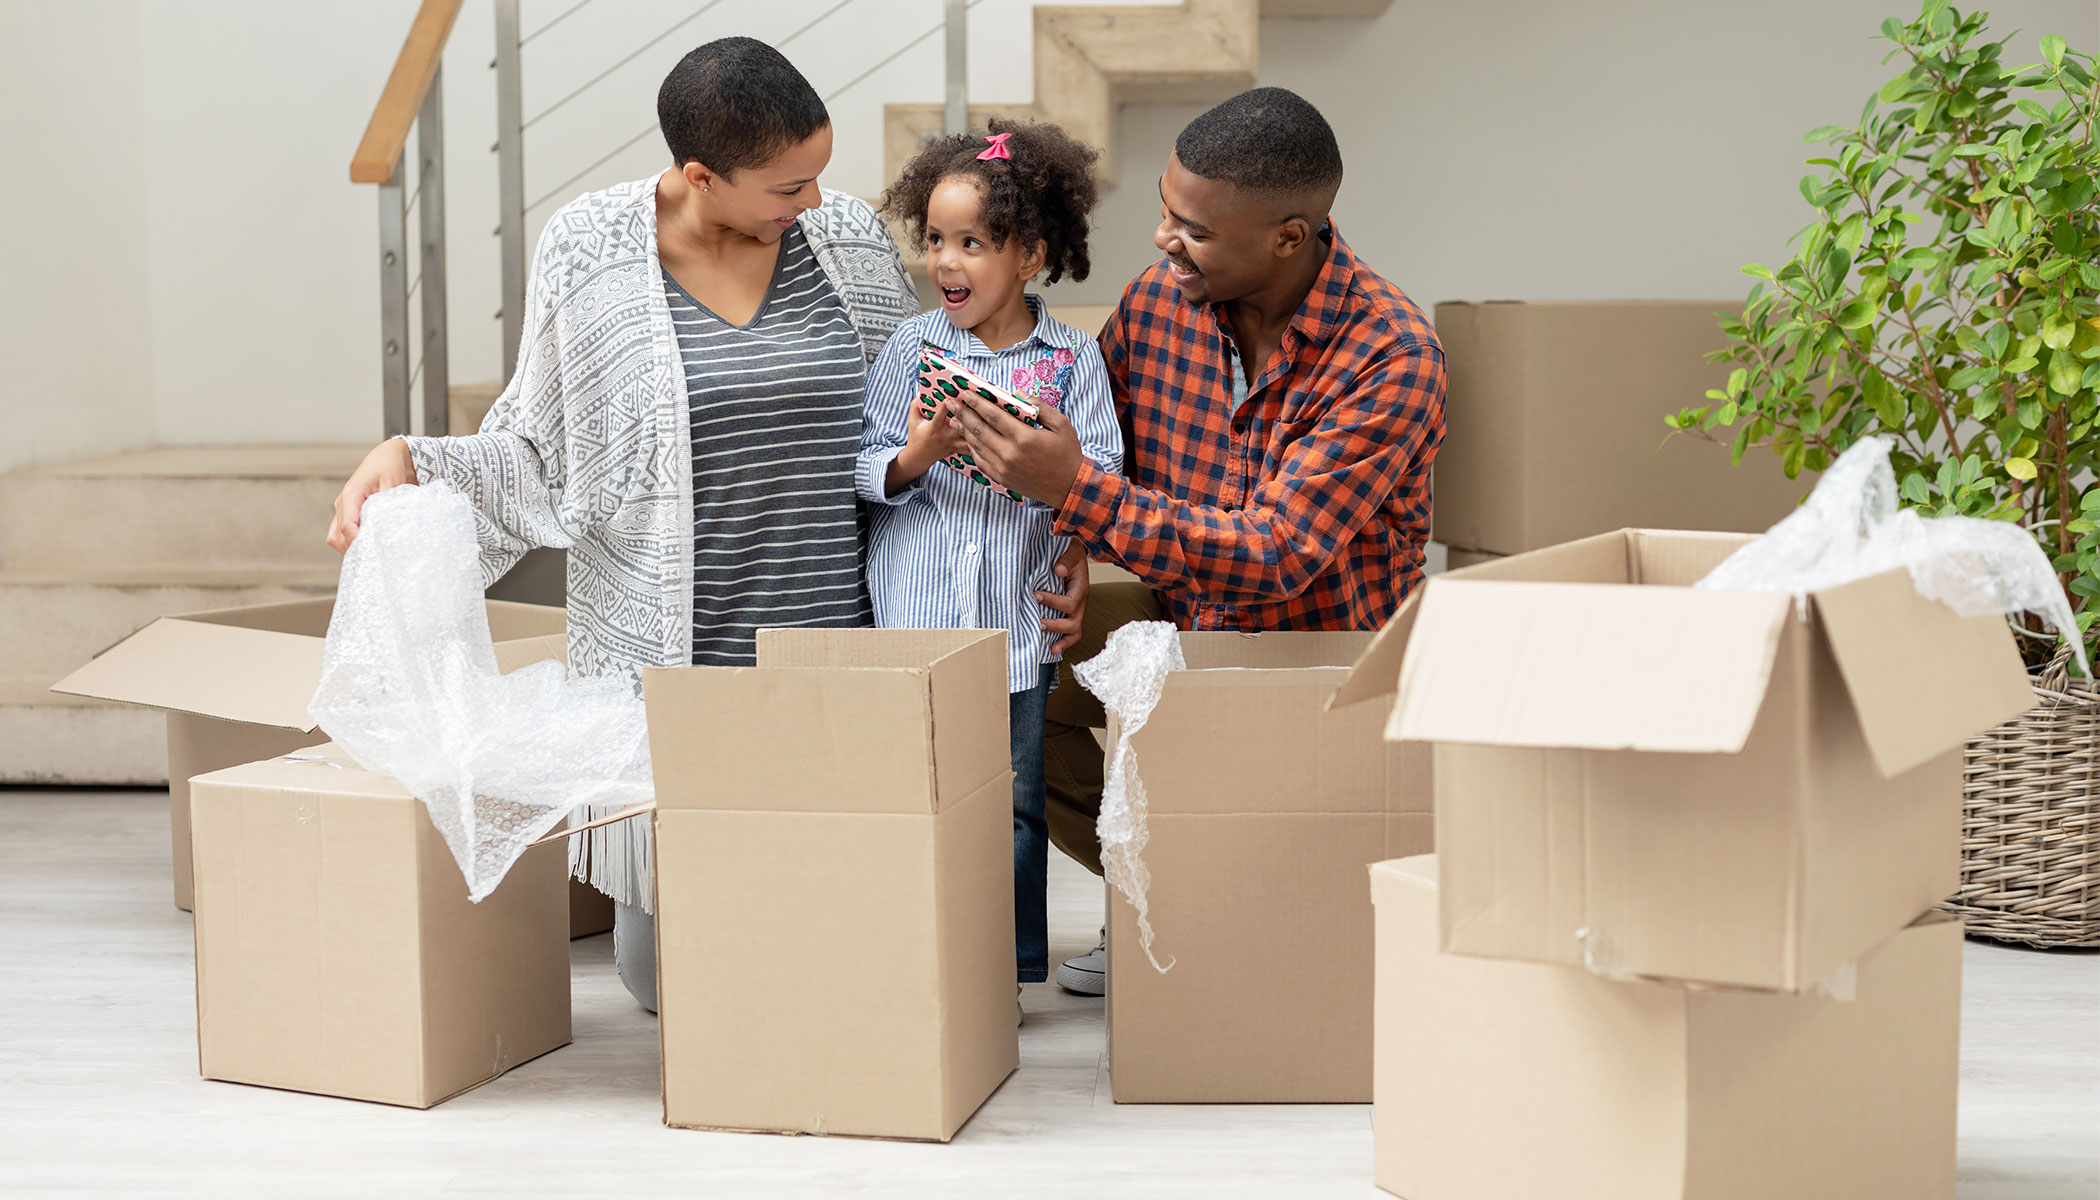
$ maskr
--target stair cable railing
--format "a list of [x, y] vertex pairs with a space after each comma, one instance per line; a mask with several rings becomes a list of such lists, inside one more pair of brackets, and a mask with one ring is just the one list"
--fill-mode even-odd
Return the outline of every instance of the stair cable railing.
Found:
[[[497, 75], [498, 139], [492, 149], [498, 156], [501, 255], [503, 372], [506, 380], [513, 371], [521, 336], [530, 215], [547, 204], [569, 197], [572, 188], [637, 144], [661, 132], [654, 122], [623, 140], [588, 165], [526, 200], [524, 173], [525, 133], [540, 121], [597, 86], [722, 2], [710, 0], [529, 118], [522, 115], [522, 49], [548, 29], [598, 0], [581, 0], [529, 34], [520, 33], [519, 0], [495, 0], [497, 53], [490, 65]], [[955, 132], [967, 126], [967, 12], [984, 0], [943, 0], [942, 19], [823, 95], [827, 105], [933, 37], [945, 31], [944, 94], [945, 125]], [[819, 14], [771, 43], [782, 50], [861, 0], [837, 0]]]
[[[351, 182], [376, 185], [378, 201], [383, 429], [386, 437], [415, 432], [439, 436], [449, 431], [450, 386], [448, 353], [442, 56], [464, 0], [423, 0], [351, 161]], [[717, 8], [724, 0], [706, 1], [531, 117], [523, 114], [523, 49], [598, 1], [578, 0], [527, 34], [522, 30], [519, 0], [492, 0], [495, 32], [496, 144], [499, 214], [502, 371], [506, 382], [514, 370], [523, 318], [529, 216], [659, 130], [653, 123], [531, 201], [526, 200], [525, 132]], [[828, 104], [939, 33], [945, 32], [945, 113], [948, 129], [961, 130], [967, 122], [967, 12], [984, 0], [943, 0], [942, 19], [822, 96]], [[827, 24], [861, 0], [837, 0], [772, 43], [781, 49]]]

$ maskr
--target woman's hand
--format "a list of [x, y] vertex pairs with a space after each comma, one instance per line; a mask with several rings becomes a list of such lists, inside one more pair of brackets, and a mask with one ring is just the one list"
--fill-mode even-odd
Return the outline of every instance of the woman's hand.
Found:
[[929, 418], [919, 399], [913, 398], [908, 407], [907, 442], [905, 447], [892, 461], [885, 478], [887, 494], [894, 496], [930, 470], [935, 463], [966, 450], [965, 441], [946, 403]]
[[1090, 588], [1090, 573], [1084, 548], [1075, 538], [1055, 566], [1055, 574], [1066, 583], [1064, 594], [1040, 590], [1035, 593], [1039, 602], [1063, 615], [1043, 618], [1041, 623], [1044, 630], [1059, 636], [1052, 648], [1053, 653], [1062, 654], [1080, 639], [1083, 628], [1087, 598]]
[[337, 496], [327, 539], [328, 544], [340, 553], [345, 552], [359, 534], [362, 505], [371, 495], [389, 488], [419, 482], [406, 441], [394, 437], [381, 443], [368, 453]]

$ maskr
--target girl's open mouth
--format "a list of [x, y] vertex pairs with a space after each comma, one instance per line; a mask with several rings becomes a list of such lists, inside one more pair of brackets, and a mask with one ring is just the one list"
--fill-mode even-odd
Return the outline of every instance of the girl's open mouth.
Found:
[[941, 286], [941, 291], [945, 308], [958, 308], [966, 303], [971, 293], [971, 289], [964, 287], [957, 287]]

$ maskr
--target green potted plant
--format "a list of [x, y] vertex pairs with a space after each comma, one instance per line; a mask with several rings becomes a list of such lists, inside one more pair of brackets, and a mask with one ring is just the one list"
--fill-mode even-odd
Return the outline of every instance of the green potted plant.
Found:
[[[1742, 270], [1756, 279], [1741, 315], [1722, 315], [1730, 346], [1713, 357], [1736, 364], [1723, 388], [1666, 421], [1680, 433], [1729, 442], [1736, 462], [1758, 447], [1777, 452], [1790, 476], [1821, 470], [1862, 436], [1889, 434], [1903, 503], [1928, 515], [1959, 514], [2021, 523], [2052, 557], [2091, 655], [2100, 651], [2100, 229], [2100, 93], [2093, 58], [2053, 35], [2040, 38], [2041, 62], [2007, 66], [2005, 41], [1985, 41], [1988, 13], [1958, 13], [1947, 0], [1926, 0], [1914, 21], [1891, 18], [1880, 28], [1902, 70], [1868, 98], [1857, 124], [1820, 126], [1804, 139], [1828, 146], [1799, 187], [1816, 217], [1793, 238], [1794, 256], [1777, 269], [1753, 263]], [[1981, 738], [1969, 748], [1966, 884], [1954, 905], [1984, 934], [2047, 944], [2100, 944], [2100, 817], [2095, 805], [2100, 692], [2062, 678], [2070, 642], [2029, 622], [2016, 626], [2042, 702], [2035, 713]]]

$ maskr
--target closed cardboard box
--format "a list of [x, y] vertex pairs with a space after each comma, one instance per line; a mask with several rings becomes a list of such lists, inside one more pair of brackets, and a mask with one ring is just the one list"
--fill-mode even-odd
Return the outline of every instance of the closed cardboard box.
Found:
[[[333, 598], [169, 616], [153, 622], [53, 686], [52, 691], [165, 709], [168, 715], [168, 756], [174, 897], [178, 909], [192, 908], [192, 883], [189, 781], [196, 775], [272, 757], [328, 740], [306, 711], [319, 677]], [[486, 608], [500, 666], [506, 670], [565, 653], [565, 609], [491, 601]]]
[[216, 771], [192, 781], [199, 1070], [206, 1078], [426, 1108], [571, 1041], [566, 856], [560, 843], [529, 850], [489, 898], [472, 904], [456, 862], [419, 801], [393, 779], [364, 770], [331, 743], [283, 757]]
[[755, 668], [658, 668], [643, 675], [656, 786], [657, 931], [665, 1122], [676, 1127], [949, 1140], [1017, 1065], [1011, 780], [1003, 630], [761, 630]]
[[1669, 434], [1663, 417], [1709, 403], [1704, 392], [1725, 386], [1730, 365], [1709, 363], [1705, 355], [1727, 345], [1716, 313], [1741, 308], [1735, 301], [1684, 301], [1439, 303], [1434, 320], [1447, 363], [1446, 435], [1434, 467], [1434, 537], [1454, 548], [1511, 555], [1625, 527], [1663, 527], [1761, 533], [1792, 510], [1812, 482], [1787, 480], [1775, 454], [1759, 449], [1734, 466], [1727, 446]]
[[1748, 537], [1625, 530], [1432, 578], [1381, 633], [1336, 703], [1398, 688], [1385, 735], [1433, 744], [1445, 949], [1458, 953], [1588, 966], [1601, 972], [1793, 991], [1813, 988], [1955, 889], [1960, 864], [1961, 754], [1966, 737], [2025, 711], [2033, 697], [2004, 619], [1965, 618], [1917, 593], [1902, 570], [1815, 592], [1799, 606], [1790, 594], [1690, 588]]
[[1377, 913], [1375, 1179], [1380, 1188], [1412, 1200], [1947, 1200], [1955, 1194], [1961, 926], [1943, 914], [1922, 917], [1861, 958], [1853, 1000], [1605, 980], [1577, 969], [1440, 954], [1436, 856], [1379, 864], [1370, 872]]
[[1328, 712], [1324, 704], [1373, 635], [1353, 632], [1184, 632], [1179, 637], [1188, 669], [1168, 675], [1158, 704], [1131, 743], [1149, 800], [1149, 840], [1143, 850], [1155, 954], [1172, 968], [1159, 973], [1139, 946], [1133, 907], [1111, 894], [1108, 1006], [1112, 1094], [1117, 1102], [1366, 1102], [1370, 1096], [1372, 914], [1360, 880], [1368, 863], [1433, 848], [1426, 748], [1384, 743], [1381, 716], [1367, 707]]

